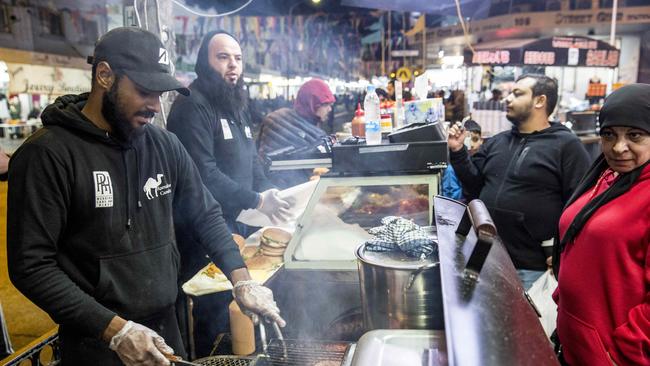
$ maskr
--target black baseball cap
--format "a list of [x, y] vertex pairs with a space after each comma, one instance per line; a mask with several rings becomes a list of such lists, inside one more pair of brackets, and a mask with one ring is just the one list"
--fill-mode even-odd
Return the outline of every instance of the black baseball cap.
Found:
[[191, 92], [172, 76], [170, 55], [158, 37], [149, 31], [136, 27], [120, 27], [111, 30], [105, 34], [97, 41], [93, 56], [88, 56], [88, 62], [93, 65], [103, 61], [107, 62], [112, 69], [120, 71], [127, 75], [130, 80], [146, 90], [160, 92], [175, 90], [184, 95], [188, 96]]

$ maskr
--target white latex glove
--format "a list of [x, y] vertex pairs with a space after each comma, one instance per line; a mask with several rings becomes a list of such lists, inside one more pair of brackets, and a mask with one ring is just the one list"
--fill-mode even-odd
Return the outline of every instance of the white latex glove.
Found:
[[257, 208], [259, 211], [268, 216], [272, 223], [275, 224], [285, 221], [290, 217], [290, 210], [289, 212], [290, 203], [284, 200], [278, 196], [278, 189], [270, 189], [260, 193], [260, 201]]
[[268, 288], [252, 280], [240, 281], [235, 284], [232, 291], [234, 298], [242, 310], [242, 312], [251, 318], [254, 324], [259, 324], [259, 315], [268, 320], [276, 322], [279, 326], [283, 327], [287, 324], [279, 315], [280, 310], [274, 300], [272, 291]]
[[170, 365], [170, 361], [163, 355], [163, 352], [170, 355], [174, 355], [174, 350], [165, 343], [164, 339], [153, 330], [135, 322], [128, 321], [120, 331], [111, 338], [109, 348], [117, 353], [121, 361], [127, 366], [165, 366]]

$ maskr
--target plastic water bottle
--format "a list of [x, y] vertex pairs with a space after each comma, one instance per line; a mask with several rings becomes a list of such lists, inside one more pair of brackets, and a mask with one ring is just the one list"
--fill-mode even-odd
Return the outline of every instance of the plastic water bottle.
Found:
[[367, 88], [367, 92], [364, 101], [365, 123], [365, 129], [366, 145], [376, 145], [381, 144], [380, 114], [380, 102], [375, 90], [375, 86], [369, 85]]

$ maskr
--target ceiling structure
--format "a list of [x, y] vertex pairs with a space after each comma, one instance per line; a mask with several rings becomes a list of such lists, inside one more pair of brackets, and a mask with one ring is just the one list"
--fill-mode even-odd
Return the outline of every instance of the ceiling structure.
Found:
[[[309, 0], [284, 0], [280, 1], [274, 0], [253, 0], [250, 4], [237, 13], [237, 15], [246, 16], [278, 16], [291, 14], [294, 15], [300, 15], [311, 14], [319, 12], [334, 13], [367, 12], [369, 10], [357, 7], [341, 5], [341, 0], [321, 0], [317, 5]], [[231, 11], [240, 7], [245, 4], [248, 0], [223, 0], [219, 1], [209, 0], [177, 0], [192, 6], [206, 10], [210, 9], [219, 12], [224, 12]]]
[[[416, 12], [439, 15], [457, 16], [455, 0], [420, 1], [408, 0], [322, 0], [316, 5], [310, 0], [253, 0], [250, 4], [240, 11], [237, 15], [248, 16], [275, 16], [293, 14], [299, 15], [320, 12], [334, 13], [367, 12], [374, 10], [389, 10], [401, 12]], [[224, 12], [239, 8], [247, 2], [247, 0], [223, 0], [219, 1], [209, 0], [177, 0], [184, 2], [188, 5], [204, 9], [213, 9], [219, 12]], [[478, 0], [459, 0], [463, 16], [473, 18], [486, 16], [492, 1]]]

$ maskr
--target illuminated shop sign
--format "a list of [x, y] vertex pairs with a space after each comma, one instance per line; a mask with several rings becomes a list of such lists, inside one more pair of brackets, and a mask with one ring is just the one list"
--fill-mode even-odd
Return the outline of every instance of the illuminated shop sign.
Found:
[[465, 49], [465, 62], [473, 64], [494, 65], [528, 65], [551, 66], [578, 66], [601, 67], [618, 67], [620, 51], [606, 42], [585, 37], [575, 36], [556, 36], [542, 39], [526, 39], [510, 41], [510, 44], [517, 45], [512, 47], [503, 47], [503, 42], [495, 41], [485, 44], [478, 44], [476, 52], [472, 54], [471, 50]]
[[523, 63], [527, 65], [555, 65], [555, 52], [531, 51], [525, 51], [524, 55], [524, 59]]
[[479, 51], [475, 52], [472, 59], [472, 63], [479, 64], [502, 64], [504, 65], [510, 63], [510, 52], [506, 50], [498, 50], [496, 51]]
[[593, 39], [570, 37], [552, 37], [552, 48], [570, 48], [593, 49], [598, 49], [598, 41]]
[[590, 50], [587, 52], [585, 64], [587, 66], [614, 67], [618, 65], [619, 54], [619, 50]]

